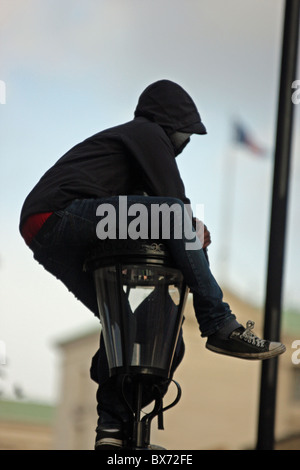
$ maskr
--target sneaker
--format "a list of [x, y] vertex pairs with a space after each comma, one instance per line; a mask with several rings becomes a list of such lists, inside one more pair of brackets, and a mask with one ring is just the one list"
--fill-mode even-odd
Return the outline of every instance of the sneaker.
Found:
[[100, 430], [97, 432], [95, 444], [95, 450], [116, 450], [114, 451], [121, 450], [123, 447], [123, 435], [121, 431], [116, 429], [117, 430], [112, 430], [106, 429], [108, 430]]
[[[95, 444], [95, 450], [99, 451], [106, 450], [117, 451], [126, 450], [126, 443], [123, 439], [123, 433], [119, 430], [112, 430], [109, 429], [105, 430], [101, 430], [97, 432]], [[166, 450], [163, 447], [149, 443], [148, 450]]]
[[261, 360], [268, 359], [278, 356], [286, 351], [286, 347], [279, 342], [273, 342], [259, 338], [252, 332], [255, 323], [252, 321], [247, 321], [246, 329], [243, 327], [239, 327], [232, 332], [227, 339], [220, 338], [217, 334], [212, 335], [207, 338], [206, 348], [214, 352], [226, 355], [237, 357], [244, 359], [253, 360], [257, 359]]

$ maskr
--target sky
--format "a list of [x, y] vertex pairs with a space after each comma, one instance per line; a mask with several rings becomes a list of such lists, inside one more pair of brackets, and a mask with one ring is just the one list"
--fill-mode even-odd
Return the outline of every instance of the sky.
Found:
[[[6, 363], [0, 367], [0, 390], [4, 396], [13, 396], [13, 387], [20, 387], [28, 399], [53, 402], [57, 399], [60, 361], [58, 342], [87, 329], [98, 326], [97, 320], [54, 278], [35, 262], [18, 232], [19, 216], [24, 199], [45, 171], [61, 156], [74, 145], [100, 130], [131, 120], [140, 93], [152, 82], [165, 78], [175, 81], [185, 88], [195, 101], [208, 132], [207, 136], [193, 136], [190, 143], [177, 161], [191, 205], [204, 204], [205, 222], [211, 232], [212, 244], [209, 248], [211, 268], [221, 286], [231, 289], [243, 298], [259, 306], [264, 303], [274, 158], [284, 5], [284, 0], [107, 0], [0, 0], [0, 84], [5, 84], [5, 103], [2, 96], [0, 107], [1, 210], [0, 287], [0, 341], [5, 347]], [[291, 170], [284, 279], [284, 308], [300, 309], [298, 286], [300, 258], [298, 244], [300, 205], [300, 178], [299, 103], [294, 110], [294, 133]], [[233, 141], [233, 123], [237, 120], [242, 123], [259, 145], [267, 150], [261, 158]], [[299, 60], [296, 79], [300, 79]]]

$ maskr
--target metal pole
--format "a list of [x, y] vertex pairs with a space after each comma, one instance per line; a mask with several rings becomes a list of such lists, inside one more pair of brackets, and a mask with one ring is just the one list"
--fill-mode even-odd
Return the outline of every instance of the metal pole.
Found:
[[[282, 48], [281, 71], [277, 124], [277, 134], [274, 169], [273, 186], [273, 194], [271, 214], [268, 270], [265, 307], [264, 337], [279, 342], [280, 336], [282, 289], [287, 208], [292, 131], [293, 117], [293, 104], [291, 99], [292, 91], [292, 83], [295, 79], [298, 43], [300, 11], [300, 0], [286, 0]], [[262, 361], [259, 418], [257, 445], [257, 450], [274, 450], [274, 435], [276, 400], [276, 391], [278, 367], [278, 358]]]

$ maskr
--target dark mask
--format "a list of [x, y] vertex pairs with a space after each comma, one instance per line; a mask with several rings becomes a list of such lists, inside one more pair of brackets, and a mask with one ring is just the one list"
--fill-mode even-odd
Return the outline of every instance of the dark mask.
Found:
[[190, 133], [180, 132], [175, 132], [174, 134], [170, 135], [170, 139], [174, 149], [175, 155], [175, 156], [179, 155], [190, 141]]

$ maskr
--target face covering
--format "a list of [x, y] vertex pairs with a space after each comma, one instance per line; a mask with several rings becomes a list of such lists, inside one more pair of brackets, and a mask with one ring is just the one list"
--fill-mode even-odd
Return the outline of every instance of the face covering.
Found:
[[175, 152], [175, 156], [179, 155], [190, 141], [190, 136], [193, 134], [181, 132], [176, 132], [170, 136], [170, 139], [173, 146]]

